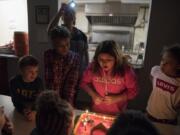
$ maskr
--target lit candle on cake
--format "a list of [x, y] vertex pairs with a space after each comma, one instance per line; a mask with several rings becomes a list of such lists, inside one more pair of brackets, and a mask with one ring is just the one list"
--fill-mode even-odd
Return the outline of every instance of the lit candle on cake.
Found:
[[89, 112], [87, 108], [85, 111], [86, 114]]

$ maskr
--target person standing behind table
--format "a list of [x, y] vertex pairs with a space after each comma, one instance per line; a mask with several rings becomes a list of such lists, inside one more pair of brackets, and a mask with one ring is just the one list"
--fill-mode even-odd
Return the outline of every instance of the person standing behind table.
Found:
[[110, 114], [114, 115], [126, 109], [127, 104], [129, 100], [134, 99], [137, 94], [137, 83], [135, 74], [133, 70], [129, 64], [127, 62], [125, 58], [122, 54], [116, 43], [116, 42], [109, 40], [111, 41], [103, 41], [97, 48], [95, 52], [94, 60], [89, 66], [84, 73], [83, 76], [81, 84], [81, 88], [85, 90], [92, 98], [93, 103], [92, 108], [92, 110], [96, 112]]
[[175, 125], [177, 124], [178, 110], [179, 108], [180, 110], [180, 44], [175, 44], [164, 50], [163, 52], [161, 61], [160, 66], [155, 66], [151, 69], [151, 73], [153, 89], [149, 98], [147, 109], [148, 116], [152, 121], [162, 123]]
[[50, 32], [50, 36], [52, 43], [53, 49], [51, 49], [47, 50], [44, 54], [45, 77], [46, 88], [49, 89], [54, 90], [59, 94], [61, 98], [71, 103], [72, 107], [74, 104], [74, 96], [76, 92], [75, 88], [77, 84], [79, 75], [79, 66], [80, 66], [78, 54], [69, 50], [70, 42], [70, 33], [66, 27], [62, 26], [57, 26]]
[[65, 24], [61, 24], [64, 26], [70, 31], [71, 35], [70, 46], [70, 50], [79, 54], [80, 58], [80, 70], [79, 68], [80, 77], [87, 66], [89, 62], [88, 50], [88, 46], [87, 37], [83, 32], [74, 26], [75, 24], [76, 18], [76, 14], [74, 9], [69, 5], [63, 3], [59, 11], [55, 16], [50, 22], [47, 29], [48, 33], [56, 26], [58, 26], [58, 24], [61, 17], [64, 23]]
[[39, 63], [37, 59], [32, 56], [25, 56], [21, 58], [20, 57], [19, 64], [20, 73], [21, 74], [17, 75], [10, 80], [10, 93], [12, 100], [13, 103], [17, 111], [21, 113], [29, 120], [33, 120], [36, 112], [35, 109], [35, 102], [36, 98], [40, 92], [44, 90], [43, 82], [42, 82], [41, 78], [38, 77], [38, 72], [39, 68], [38, 65]]

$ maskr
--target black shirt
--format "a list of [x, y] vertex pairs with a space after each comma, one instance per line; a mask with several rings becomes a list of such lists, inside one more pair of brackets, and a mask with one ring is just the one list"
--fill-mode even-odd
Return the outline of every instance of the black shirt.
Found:
[[10, 92], [12, 100], [12, 101], [17, 110], [21, 112], [26, 108], [33, 110], [34, 110], [34, 107], [36, 98], [41, 91], [44, 90], [43, 84], [41, 79], [38, 77], [32, 82], [24, 82], [21, 75], [18, 75], [14, 77], [10, 80]]

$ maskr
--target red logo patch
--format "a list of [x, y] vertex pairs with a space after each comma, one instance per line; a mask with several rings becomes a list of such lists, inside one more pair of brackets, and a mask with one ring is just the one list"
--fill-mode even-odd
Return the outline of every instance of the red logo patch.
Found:
[[164, 81], [157, 78], [156, 83], [156, 87], [163, 89], [162, 90], [170, 92], [172, 95], [175, 91], [176, 93], [176, 91], [178, 87], [179, 86], [174, 85]]

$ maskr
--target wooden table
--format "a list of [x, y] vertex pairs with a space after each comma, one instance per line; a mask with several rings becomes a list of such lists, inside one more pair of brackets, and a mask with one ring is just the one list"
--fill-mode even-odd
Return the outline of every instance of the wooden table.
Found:
[[[30, 134], [32, 130], [35, 126], [35, 122], [34, 121], [30, 122], [26, 120], [23, 116], [16, 111], [15, 110], [10, 97], [8, 96], [0, 95], [0, 105], [3, 105], [5, 108], [5, 112], [6, 114], [12, 121], [14, 125], [14, 135], [30, 135]], [[154, 123], [155, 125], [159, 130], [161, 134], [162, 135], [180, 135], [180, 125], [176, 126], [163, 124], [155, 123]], [[75, 115], [79, 115], [85, 111], [78, 110], [75, 110]]]

